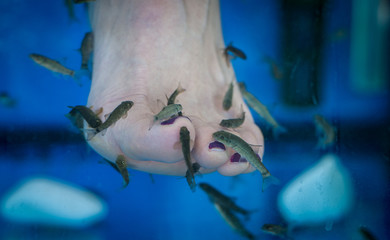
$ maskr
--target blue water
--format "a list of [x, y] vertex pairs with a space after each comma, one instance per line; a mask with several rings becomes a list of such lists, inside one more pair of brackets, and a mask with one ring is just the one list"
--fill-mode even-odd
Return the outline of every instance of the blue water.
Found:
[[[0, 91], [5, 91], [18, 102], [14, 108], [0, 107], [0, 197], [13, 185], [23, 178], [37, 174], [55, 177], [77, 184], [97, 193], [109, 203], [109, 215], [103, 222], [83, 230], [57, 229], [11, 223], [0, 217], [0, 239], [243, 239], [231, 229], [217, 213], [205, 194], [199, 188], [194, 194], [190, 191], [185, 180], [174, 177], [154, 175], [154, 184], [148, 174], [131, 170], [131, 181], [127, 189], [121, 190], [122, 179], [112, 168], [99, 162], [102, 158], [87, 146], [64, 116], [69, 110], [67, 106], [86, 104], [90, 85], [88, 80], [84, 79], [80, 88], [72, 79], [55, 75], [32, 62], [28, 55], [32, 53], [38, 53], [58, 60], [72, 68], [79, 68], [81, 61], [78, 49], [85, 32], [90, 31], [86, 10], [82, 5], [74, 6], [78, 22], [70, 20], [63, 1], [0, 1], [0, 69], [2, 73]], [[325, 41], [322, 51], [321, 102], [309, 107], [292, 107], [281, 100], [282, 83], [274, 78], [270, 72], [270, 66], [262, 60], [266, 55], [282, 63], [281, 37], [281, 2], [272, 0], [257, 1], [253, 0], [231, 1], [221, 0], [221, 11], [224, 39], [245, 51], [249, 58], [245, 61], [235, 60], [233, 64], [238, 80], [244, 81], [251, 92], [269, 107], [273, 116], [290, 130], [276, 141], [259, 117], [254, 117], [264, 131], [266, 141], [264, 160], [271, 172], [281, 180], [281, 184], [261, 192], [261, 177], [258, 172], [237, 177], [225, 177], [215, 173], [197, 178], [197, 182], [206, 182], [218, 187], [220, 191], [237, 198], [237, 203], [255, 211], [245, 225], [259, 239], [278, 239], [261, 232], [260, 227], [265, 223], [284, 223], [276, 207], [277, 194], [286, 183], [302, 171], [316, 162], [325, 152], [315, 149], [316, 141], [312, 119], [313, 114], [319, 113], [332, 120], [339, 130], [339, 139], [333, 151], [340, 156], [342, 162], [352, 174], [356, 191], [356, 197], [353, 209], [345, 218], [335, 223], [331, 231], [325, 230], [325, 226], [301, 228], [294, 230], [294, 239], [362, 239], [356, 229], [361, 225], [367, 226], [379, 239], [387, 239], [390, 235], [386, 222], [389, 222], [389, 138], [389, 99], [388, 88], [376, 93], [363, 93], [355, 91], [351, 84], [350, 68], [351, 14], [351, 1], [331, 1], [325, 17], [325, 36], [330, 36], [340, 29], [346, 31], [346, 36], [334, 41]]]

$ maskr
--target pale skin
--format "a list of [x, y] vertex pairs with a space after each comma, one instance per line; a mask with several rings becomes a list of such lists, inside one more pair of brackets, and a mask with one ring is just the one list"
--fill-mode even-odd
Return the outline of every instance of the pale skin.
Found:
[[[103, 108], [103, 112], [99, 115], [104, 121], [104, 115], [109, 113], [123, 101], [132, 100], [134, 105], [125, 118], [118, 121], [103, 134], [97, 134], [89, 143], [92, 148], [106, 159], [115, 162], [118, 155], [124, 155], [129, 167], [149, 173], [179, 176], [184, 176], [187, 170], [180, 144], [180, 129], [183, 125], [189, 130], [191, 139], [191, 159], [201, 164], [200, 173], [208, 173], [216, 171], [225, 176], [233, 176], [256, 170], [247, 162], [230, 162], [230, 158], [235, 152], [229, 148], [225, 150], [217, 148], [209, 149], [209, 144], [214, 141], [212, 134], [222, 128], [218, 125], [222, 119], [234, 118], [242, 113], [242, 105], [247, 115], [244, 124], [233, 132], [249, 143], [264, 146], [263, 134], [255, 124], [247, 106], [243, 101], [237, 85], [233, 68], [227, 65], [223, 53], [225, 45], [222, 35], [220, 19], [219, 0], [142, 0], [137, 1], [127, 0], [98, 0], [90, 5], [90, 15], [94, 36], [93, 80], [87, 104], [95, 109]], [[160, 121], [153, 124], [153, 116], [160, 111], [166, 102], [166, 98], [178, 87], [179, 83], [187, 90], [179, 95], [175, 101], [183, 106], [183, 115], [189, 118], [179, 117], [172, 125], [160, 125]], [[233, 103], [229, 111], [224, 111], [222, 105], [223, 98], [232, 80], [234, 84]], [[260, 147], [258, 151], [262, 158], [264, 148]]]

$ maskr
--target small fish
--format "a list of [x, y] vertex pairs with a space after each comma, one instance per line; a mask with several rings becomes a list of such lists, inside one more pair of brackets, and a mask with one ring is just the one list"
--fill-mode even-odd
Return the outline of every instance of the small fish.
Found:
[[87, 139], [90, 140], [97, 134], [105, 130], [115, 123], [121, 118], [125, 118], [127, 117], [127, 113], [131, 108], [134, 104], [132, 101], [123, 101], [111, 112], [105, 122], [104, 122], [96, 128], [92, 132], [88, 132], [87, 131], [88, 135]]
[[219, 203], [214, 203], [214, 205], [217, 210], [228, 224], [237, 232], [243, 236], [248, 238], [249, 239], [254, 239], [254, 236], [244, 227], [239, 219], [227, 208], [222, 205], [218, 204]]
[[71, 112], [74, 110], [77, 111], [88, 124], [90, 127], [95, 128], [96, 128], [102, 124], [102, 122], [98, 116], [89, 108], [85, 106], [80, 105], [74, 106], [76, 107], [68, 106], [68, 107], [72, 109]]
[[65, 67], [57, 61], [51, 59], [42, 55], [36, 54], [35, 55], [34, 53], [29, 55], [32, 60], [38, 64], [54, 72], [73, 77], [75, 76], [75, 71]]
[[221, 142], [227, 146], [232, 148], [243, 157], [247, 160], [258, 170], [259, 170], [263, 178], [263, 190], [271, 184], [271, 183], [276, 184], [278, 183], [278, 180], [270, 174], [270, 173], [264, 165], [259, 157], [253, 150], [249, 144], [239, 137], [235, 135], [225, 131], [220, 131], [215, 132], [212, 136], [215, 140]]
[[180, 141], [182, 146], [182, 150], [184, 157], [185, 162], [187, 166], [187, 171], [189, 176], [186, 177], [188, 183], [190, 187], [193, 192], [195, 191], [196, 184], [194, 176], [194, 170], [192, 166], [190, 152], [191, 152], [190, 145], [190, 134], [187, 128], [183, 126], [183, 127], [180, 128]]
[[182, 110], [182, 106], [179, 104], [172, 104], [165, 106], [159, 113], [154, 116], [154, 122], [159, 121], [161, 121], [169, 119], [179, 114]]
[[171, 95], [168, 99], [168, 101], [167, 105], [170, 105], [175, 103], [175, 100], [178, 95], [186, 90], [187, 89], [182, 88], [182, 87], [179, 82], [179, 86], [177, 88]]
[[90, 2], [94, 2], [97, 0], [73, 0], [75, 4], [85, 3]]
[[82, 41], [80, 51], [82, 58], [81, 69], [88, 69], [88, 65], [90, 58], [91, 54], [93, 51], [93, 39], [94, 41], [93, 33], [91, 32], [87, 32], [89, 33], [86, 33]]
[[317, 145], [318, 148], [325, 149], [330, 146], [331, 146], [335, 143], [336, 139], [336, 129], [322, 116], [317, 114], [314, 116], [314, 120], [317, 134], [319, 137]]
[[17, 101], [9, 96], [9, 94], [5, 92], [1, 92], [0, 95], [0, 105], [10, 108], [14, 107], [16, 105]]
[[194, 192], [196, 191], [196, 184], [195, 179], [194, 177], [195, 173], [199, 172], [199, 170], [201, 166], [197, 163], [193, 163], [191, 168], [193, 173], [192, 174], [190, 169], [187, 169], [185, 177], [189, 186], [193, 193]]
[[230, 60], [238, 57], [244, 60], [248, 59], [247, 58], [244, 52], [239, 49], [235, 47], [233, 47], [232, 43], [228, 43], [230, 44], [224, 49], [224, 55], [226, 59], [228, 67], [229, 65], [230, 67]]
[[153, 174], [149, 173], [149, 176], [152, 183], [155, 184], [155, 180]]
[[359, 231], [364, 238], [364, 239], [369, 240], [375, 240], [377, 239], [373, 234], [367, 227], [361, 226], [359, 227]]
[[67, 117], [77, 129], [79, 129], [81, 133], [83, 133], [82, 129], [84, 128], [84, 120], [81, 114], [76, 109], [72, 109], [69, 113], [64, 116]]
[[275, 61], [270, 57], [266, 56], [264, 59], [265, 62], [269, 64], [271, 69], [271, 73], [274, 79], [277, 80], [282, 80], [284, 76], [284, 74], [282, 70]]
[[68, 15], [71, 20], [77, 21], [77, 19], [74, 12], [74, 8], [72, 0], [64, 0], [64, 3], [68, 11]]
[[240, 118], [228, 119], [223, 119], [220, 123], [219, 125], [223, 127], [230, 128], [237, 128], [241, 126], [244, 123], [245, 119], [245, 112], [243, 111], [241, 116]]
[[242, 214], [246, 216], [252, 212], [242, 208], [235, 203], [233, 198], [226, 196], [210, 185], [206, 183], [200, 183], [199, 186], [203, 191], [205, 191], [209, 198], [211, 202], [216, 203], [228, 209]]
[[238, 83], [239, 85], [240, 91], [244, 98], [247, 102], [250, 108], [251, 108], [261, 117], [272, 127], [273, 133], [275, 138], [280, 134], [287, 131], [286, 130], [285, 128], [279, 125], [269, 112], [266, 106], [262, 104], [259, 100], [246, 90], [245, 84], [241, 82], [242, 83]]
[[118, 170], [119, 170], [119, 172], [122, 176], [124, 181], [123, 186], [123, 188], [127, 187], [127, 186], [129, 183], [129, 173], [127, 169], [127, 163], [125, 157], [122, 155], [118, 155], [118, 156], [115, 162]]
[[84, 77], [84, 76], [89, 77], [90, 77], [90, 72], [85, 70], [86, 69], [81, 69], [77, 71], [75, 71], [64, 66], [60, 63], [57, 61], [51, 59], [42, 55], [36, 54], [30, 54], [29, 56], [33, 61], [49, 70], [56, 73], [61, 73], [59, 74], [70, 76], [75, 80], [77, 84], [81, 86], [81, 84], [80, 79]]
[[274, 224], [264, 224], [261, 229], [263, 232], [268, 233], [272, 235], [278, 236], [282, 238], [287, 238], [287, 228], [283, 226]]
[[228, 111], [232, 105], [233, 91], [233, 82], [231, 82], [229, 86], [228, 90], [225, 95], [223, 101], [223, 109], [226, 111]]

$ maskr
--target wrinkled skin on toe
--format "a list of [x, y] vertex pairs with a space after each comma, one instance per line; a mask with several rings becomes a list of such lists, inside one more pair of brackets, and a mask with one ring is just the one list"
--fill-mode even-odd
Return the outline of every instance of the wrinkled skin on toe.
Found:
[[[110, 113], [123, 101], [133, 101], [134, 104], [125, 117], [120, 119], [103, 133], [99, 133], [88, 142], [92, 148], [105, 158], [114, 162], [118, 155], [124, 155], [129, 167], [135, 169], [151, 173], [184, 176], [187, 170], [180, 141], [180, 130], [184, 125], [190, 133], [191, 160], [200, 164], [200, 173], [207, 173], [217, 171], [223, 175], [231, 176], [254, 171], [253, 167], [247, 162], [229, 161], [234, 152], [231, 148], [223, 149], [219, 147], [209, 148], [210, 143], [214, 142], [212, 133], [222, 129], [219, 125], [222, 119], [233, 118], [242, 114], [241, 104], [246, 114], [245, 122], [233, 132], [249, 143], [264, 146], [262, 133], [256, 125], [239, 91], [232, 66], [228, 66], [222, 52], [225, 46], [222, 36], [218, 0], [207, 1], [157, 0], [134, 1], [128, 0], [98, 0], [90, 5], [90, 17], [94, 34], [93, 80], [88, 100], [88, 106], [93, 106], [93, 111], [103, 107], [103, 112], [98, 116], [104, 121], [104, 116]], [[160, 121], [154, 121], [154, 117], [165, 106], [167, 99], [175, 90], [179, 84], [186, 90], [176, 97], [175, 102], [183, 106], [182, 115], [162, 126]], [[232, 80], [234, 84], [232, 106], [227, 112], [222, 107], [223, 98]], [[258, 151], [261, 157], [264, 150], [262, 146]]]

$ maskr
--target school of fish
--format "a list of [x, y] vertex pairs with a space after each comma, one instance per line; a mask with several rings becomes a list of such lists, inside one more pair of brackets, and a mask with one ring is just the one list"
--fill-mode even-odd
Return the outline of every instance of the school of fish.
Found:
[[[234, 199], [223, 194], [214, 187], [206, 183], [196, 184], [195, 177], [201, 173], [202, 168], [191, 156], [191, 134], [186, 127], [182, 126], [178, 135], [178, 139], [181, 145], [181, 149], [187, 169], [185, 177], [190, 190], [195, 193], [197, 185], [205, 192], [216, 209], [231, 228], [244, 237], [251, 239], [256, 238], [244, 226], [237, 214], [241, 214], [247, 217], [252, 212], [237, 205]], [[85, 137], [87, 141], [92, 141], [97, 134], [103, 134], [122, 119], [126, 119], [131, 113], [134, 102], [130, 99], [121, 102], [106, 116], [100, 116], [103, 111], [102, 107], [93, 110], [93, 107], [80, 105], [72, 107], [70, 112], [66, 115]], [[229, 132], [243, 125], [246, 113], [241, 105], [241, 114], [235, 118], [221, 119], [219, 125], [222, 129], [211, 134], [213, 139], [232, 149], [247, 161], [261, 173], [263, 181], [263, 190], [271, 184], [278, 184], [278, 180], [271, 174], [262, 161], [261, 157], [253, 150], [252, 146], [239, 136]], [[84, 76], [91, 78], [91, 57], [93, 53], [94, 41], [93, 32], [87, 32], [82, 40], [80, 49], [81, 59], [81, 65], [79, 70], [70, 69], [59, 62], [43, 55], [34, 53], [29, 55], [34, 62], [55, 73], [71, 77], [80, 84], [80, 78]], [[271, 126], [275, 137], [287, 130], [276, 121], [269, 112], [266, 106], [261, 103], [255, 96], [248, 92], [244, 83], [238, 83], [231, 81], [227, 86], [226, 92], [221, 103], [221, 109], [227, 113], [233, 106], [233, 94], [236, 86], [247, 103], [267, 124]], [[177, 117], [183, 116], [183, 105], [174, 102], [180, 94], [185, 94], [186, 89], [182, 87], [179, 81], [178, 87], [167, 99], [167, 104], [151, 118], [152, 126], [158, 122], [161, 123]], [[336, 136], [336, 129], [320, 115], [315, 115], [314, 120], [318, 134], [321, 134], [318, 144], [319, 148], [325, 148], [334, 144]], [[127, 187], [130, 181], [128, 168], [132, 168], [124, 155], [118, 155], [114, 161], [103, 159], [123, 177], [123, 188]], [[227, 66], [230, 67], [230, 61], [237, 58], [245, 60], [247, 56], [243, 51], [235, 47], [230, 43], [223, 51], [222, 55], [225, 57]], [[271, 224], [264, 224], [261, 230], [267, 233], [275, 235], [283, 238], [287, 238], [287, 227]], [[87, 3], [95, 0], [65, 0], [70, 19], [76, 20], [73, 8], [73, 3]], [[283, 78], [283, 74], [270, 57], [264, 60], [269, 63], [275, 78], [279, 80]], [[7, 93], [1, 93], [1, 103], [5, 106], [13, 107], [17, 101], [10, 98]]]

